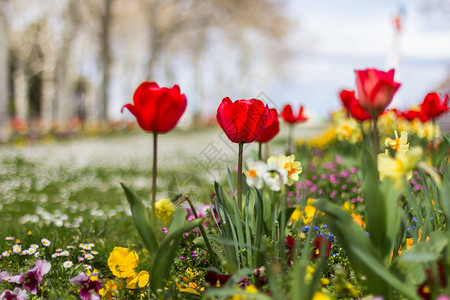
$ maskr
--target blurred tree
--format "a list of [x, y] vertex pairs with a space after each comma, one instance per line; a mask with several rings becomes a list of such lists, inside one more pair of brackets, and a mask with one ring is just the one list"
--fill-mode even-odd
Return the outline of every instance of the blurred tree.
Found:
[[76, 0], [69, 0], [63, 15], [62, 41], [59, 50], [55, 73], [56, 77], [56, 89], [57, 111], [57, 117], [58, 123], [61, 128], [65, 128], [69, 120], [75, 116], [75, 92], [76, 74], [71, 63], [71, 58], [73, 55], [74, 47], [74, 43], [80, 19], [78, 13], [78, 5]]
[[104, 0], [104, 4], [103, 11], [101, 17], [102, 23], [101, 38], [100, 36], [101, 46], [101, 55], [100, 53], [103, 76], [102, 81], [101, 96], [102, 102], [101, 109], [101, 113], [100, 117], [103, 122], [108, 122], [109, 95], [109, 89], [111, 74], [111, 60], [110, 29], [112, 21], [112, 8], [113, 0]]
[[[254, 97], [262, 88], [261, 77], [267, 81], [280, 74], [289, 52], [285, 42], [288, 32], [289, 22], [282, 14], [282, 1], [268, 0], [163, 0], [62, 0], [55, 2], [43, 0], [8, 0], [12, 8], [6, 16], [9, 26], [6, 30], [10, 40], [8, 46], [12, 54], [15, 113], [19, 118], [30, 119], [30, 110], [41, 114], [44, 129], [49, 129], [56, 120], [63, 126], [75, 113], [93, 125], [98, 120], [107, 121], [109, 117], [108, 110], [120, 100], [122, 104], [131, 100], [132, 91], [144, 78], [157, 81], [164, 86], [181, 82], [199, 113], [207, 106], [206, 99], [219, 101], [223, 95], [235, 92], [242, 94], [252, 92]], [[114, 96], [115, 104], [109, 100]]]
[[9, 102], [8, 87], [9, 60], [8, 59], [8, 43], [6, 25], [6, 21], [4, 15], [4, 11], [3, 6], [5, 1], [1, 0], [0, 3], [0, 141], [5, 141], [8, 137], [8, 133], [9, 115], [8, 106]]

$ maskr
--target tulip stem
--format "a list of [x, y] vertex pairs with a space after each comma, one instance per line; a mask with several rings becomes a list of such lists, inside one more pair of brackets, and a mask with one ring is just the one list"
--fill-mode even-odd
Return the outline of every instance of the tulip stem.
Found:
[[261, 160], [262, 160], [262, 143], [258, 143], [258, 159]]
[[288, 150], [289, 154], [294, 154], [295, 149], [294, 151], [293, 140], [294, 140], [293, 133], [294, 126], [293, 124], [289, 124], [288, 127]]
[[239, 144], [238, 164], [238, 182], [237, 186], [238, 200], [238, 207], [241, 213], [242, 211], [242, 167], [243, 149], [244, 143], [242, 142], [240, 143]]
[[378, 130], [377, 126], [378, 122], [378, 116], [375, 116], [373, 120], [373, 146], [375, 158], [375, 165], [378, 169], [377, 160], [378, 160], [379, 144]]
[[152, 209], [153, 221], [154, 223], [156, 195], [157, 175], [157, 138], [158, 134], [157, 132], [153, 132], [153, 161], [152, 180]]

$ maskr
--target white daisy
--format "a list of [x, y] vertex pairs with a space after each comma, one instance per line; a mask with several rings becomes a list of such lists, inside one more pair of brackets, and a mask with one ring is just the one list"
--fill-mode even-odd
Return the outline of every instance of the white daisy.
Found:
[[7, 241], [14, 240], [14, 237], [10, 236], [9, 236], [5, 238]]
[[63, 267], [65, 268], [69, 268], [73, 266], [73, 262], [72, 262], [68, 260], [68, 261], [63, 262]]
[[20, 252], [21, 254], [21, 245], [17, 245], [17, 244], [13, 246], [13, 251], [12, 249], [13, 253], [19, 254]]
[[40, 247], [36, 244], [32, 244], [31, 246], [30, 244], [30, 248], [37, 249]]
[[41, 243], [45, 246], [50, 246], [51, 242], [47, 239], [43, 238], [42, 240], [41, 238]]
[[10, 253], [8, 251], [4, 251], [3, 253], [2, 251], [2, 256], [6, 257], [10, 256]]
[[87, 260], [91, 260], [95, 258], [94, 257], [92, 254], [86, 254], [85, 257]]
[[68, 256], [71, 254], [66, 250], [63, 251], [58, 255], [63, 256]]

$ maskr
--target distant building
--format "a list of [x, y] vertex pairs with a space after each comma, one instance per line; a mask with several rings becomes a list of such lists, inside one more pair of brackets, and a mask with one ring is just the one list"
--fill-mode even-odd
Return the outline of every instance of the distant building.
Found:
[[[445, 113], [442, 117], [440, 117], [437, 122], [440, 127], [442, 134], [449, 134], [450, 132], [450, 112]], [[446, 78], [436, 89], [436, 90], [443, 98], [446, 94], [450, 94], [450, 71]]]

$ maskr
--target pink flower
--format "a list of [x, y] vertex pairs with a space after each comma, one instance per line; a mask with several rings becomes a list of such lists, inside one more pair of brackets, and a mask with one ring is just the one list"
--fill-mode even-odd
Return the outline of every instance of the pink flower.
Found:
[[15, 288], [14, 291], [11, 291], [7, 290], [1, 293], [0, 295], [0, 299], [11, 300], [24, 300], [28, 299], [28, 295], [26, 291], [19, 288]]
[[361, 70], [356, 70], [356, 84], [358, 96], [358, 100], [362, 108], [373, 116], [377, 116], [382, 113], [392, 100], [395, 93], [401, 85], [401, 84], [394, 81], [394, 74], [396, 70], [392, 69], [387, 72], [385, 72], [372, 68], [371, 69]]
[[84, 272], [80, 272], [75, 278], [70, 279], [70, 282], [74, 284], [78, 284], [83, 286], [79, 291], [79, 295], [81, 299], [86, 300], [95, 300], [100, 299], [99, 295], [98, 294], [99, 291], [102, 287], [102, 283], [101, 281], [91, 280], [91, 277], [96, 276], [99, 274], [97, 273], [93, 273], [87, 276]]
[[12, 283], [18, 284], [22, 284], [23, 282], [23, 278], [21, 273], [20, 273], [17, 275], [10, 275], [8, 272], [4, 271], [2, 272], [0, 272], [0, 282], [6, 281]]
[[37, 289], [38, 285], [42, 283], [43, 276], [47, 274], [51, 268], [51, 264], [48, 262], [44, 260], [37, 260], [33, 269], [29, 270], [28, 272], [23, 275], [23, 279], [20, 281], [24, 282], [23, 290], [24, 289], [28, 288], [29, 289], [31, 294], [37, 294]]

